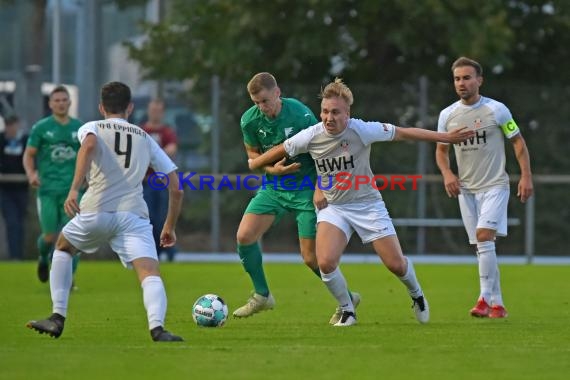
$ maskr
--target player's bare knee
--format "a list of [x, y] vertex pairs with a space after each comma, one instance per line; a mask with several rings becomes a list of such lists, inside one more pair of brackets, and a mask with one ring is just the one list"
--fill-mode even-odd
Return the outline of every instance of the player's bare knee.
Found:
[[147, 257], [136, 259], [131, 262], [131, 263], [141, 283], [146, 277], [151, 276], [156, 276], [160, 277], [159, 265], [158, 261]]
[[388, 270], [399, 277], [404, 276], [407, 270], [407, 261], [404, 259], [392, 259], [384, 261], [384, 265], [386, 266]]
[[319, 268], [317, 263], [316, 258], [309, 257], [303, 256], [303, 260], [305, 265], [310, 268], [313, 269]]
[[50, 233], [48, 234], [43, 234], [43, 236], [42, 237], [45, 242], [49, 244], [55, 244], [58, 237], [58, 235], [54, 233]]
[[321, 272], [327, 274], [332, 272], [338, 267], [338, 263], [334, 260], [329, 260], [325, 259], [323, 260], [319, 260], [318, 263], [318, 268], [319, 266]]
[[316, 256], [314, 251], [311, 251], [301, 250], [301, 255], [303, 259], [304, 264], [310, 268], [318, 268], [318, 265]]
[[495, 232], [494, 230], [486, 229], [478, 229], [476, 232], [476, 237], [478, 242], [493, 241], [494, 241], [495, 237]]
[[55, 246], [56, 249], [62, 251], [67, 252], [72, 255], [74, 255], [77, 251], [77, 249], [65, 238], [63, 234], [60, 234], [57, 239]]
[[255, 241], [253, 241], [245, 235], [237, 235], [236, 238], [237, 243], [241, 245], [249, 245], [253, 243]]
[[237, 243], [241, 245], [249, 245], [254, 243], [257, 241], [256, 236], [249, 231], [245, 230], [238, 229], [236, 236]]

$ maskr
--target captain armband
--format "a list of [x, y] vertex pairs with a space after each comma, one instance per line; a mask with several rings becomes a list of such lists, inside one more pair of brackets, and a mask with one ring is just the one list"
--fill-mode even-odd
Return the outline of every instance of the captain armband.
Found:
[[500, 126], [503, 132], [506, 137], [510, 137], [519, 132], [519, 129], [517, 125], [513, 119], [510, 119], [509, 121], [505, 123]]

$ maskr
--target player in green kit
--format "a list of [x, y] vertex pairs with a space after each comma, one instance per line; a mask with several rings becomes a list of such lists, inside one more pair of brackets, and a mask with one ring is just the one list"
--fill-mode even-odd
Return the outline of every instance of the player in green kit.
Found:
[[[248, 317], [260, 311], [273, 309], [275, 301], [269, 290], [262, 264], [262, 255], [258, 240], [270, 227], [278, 222], [285, 213], [294, 212], [296, 217], [301, 254], [305, 263], [320, 279], [320, 273], [315, 254], [316, 218], [314, 203], [322, 202], [324, 197], [318, 188], [314, 191], [317, 178], [313, 160], [309, 154], [301, 154], [293, 160], [283, 160], [263, 168], [266, 174], [261, 188], [246, 208], [237, 232], [237, 249], [243, 266], [253, 282], [254, 292], [246, 304], [233, 312], [234, 317]], [[309, 108], [294, 98], [281, 98], [281, 93], [274, 76], [266, 72], [255, 74], [246, 87], [254, 105], [243, 114], [240, 123], [247, 155], [249, 159], [253, 159], [288, 138], [317, 123], [317, 119]], [[341, 316], [342, 310], [336, 310], [329, 323], [336, 323]], [[358, 304], [361, 297], [356, 293], [352, 293], [353, 303]]]
[[[39, 256], [37, 273], [40, 282], [47, 282], [49, 278], [49, 264], [55, 241], [62, 226], [69, 221], [64, 211], [64, 203], [73, 179], [77, 152], [80, 146], [76, 133], [83, 123], [79, 120], [69, 116], [69, 110], [71, 103], [69, 92], [64, 86], [57, 86], [51, 92], [49, 98], [49, 105], [52, 115], [38, 121], [32, 128], [23, 158], [23, 162], [29, 184], [37, 189], [37, 204], [41, 233], [37, 241]], [[75, 273], [79, 256], [75, 255], [73, 265], [73, 273]]]

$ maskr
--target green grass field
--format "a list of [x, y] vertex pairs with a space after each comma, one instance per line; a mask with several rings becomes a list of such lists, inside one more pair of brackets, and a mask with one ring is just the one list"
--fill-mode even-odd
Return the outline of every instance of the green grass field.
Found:
[[431, 322], [425, 326], [416, 323], [405, 288], [381, 265], [344, 265], [343, 269], [352, 289], [362, 293], [362, 302], [358, 310], [358, 325], [348, 328], [334, 328], [327, 323], [336, 305], [322, 284], [301, 264], [266, 264], [266, 272], [277, 304], [275, 309], [244, 320], [230, 319], [223, 328], [198, 328], [191, 319], [191, 306], [196, 298], [205, 293], [217, 293], [225, 299], [231, 311], [246, 301], [250, 289], [249, 280], [239, 264], [164, 264], [162, 270], [168, 296], [167, 328], [185, 338], [185, 343], [153, 343], [148, 333], [140, 288], [133, 272], [125, 269], [117, 262], [84, 261], [80, 266], [77, 281], [79, 290], [71, 295], [69, 313], [64, 334], [57, 340], [23, 327], [28, 320], [46, 317], [52, 312], [48, 285], [39, 283], [35, 276], [35, 263], [0, 263], [1, 292], [0, 296], [0, 379], [300, 379], [568, 379], [570, 371], [570, 266], [502, 266], [503, 289], [510, 316], [504, 320], [478, 320], [467, 315], [478, 294], [477, 268], [472, 265], [415, 265], [431, 307]]

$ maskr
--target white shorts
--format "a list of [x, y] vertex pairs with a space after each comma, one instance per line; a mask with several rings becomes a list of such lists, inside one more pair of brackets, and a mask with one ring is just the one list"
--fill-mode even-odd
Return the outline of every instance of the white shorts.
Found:
[[482, 228], [496, 230], [496, 236], [507, 236], [507, 210], [510, 190], [505, 188], [493, 188], [487, 191], [476, 193], [461, 192], [458, 197], [460, 209], [464, 225], [469, 238], [470, 244], [477, 244], [476, 229]]
[[380, 201], [366, 202], [343, 204], [330, 204], [325, 208], [317, 211], [317, 224], [320, 222], [327, 222], [332, 224], [342, 230], [346, 234], [347, 243], [355, 230], [364, 244], [371, 242], [384, 237], [397, 234], [384, 202]]
[[108, 242], [113, 250], [119, 257], [124, 266], [130, 268], [133, 260], [144, 257], [158, 260], [155, 244], [152, 232], [152, 227], [149, 220], [130, 212], [101, 212], [97, 213], [86, 213], [78, 214], [66, 224], [62, 230], [64, 237], [76, 248], [80, 251], [89, 254], [96, 252], [102, 244]]

